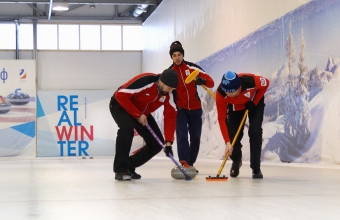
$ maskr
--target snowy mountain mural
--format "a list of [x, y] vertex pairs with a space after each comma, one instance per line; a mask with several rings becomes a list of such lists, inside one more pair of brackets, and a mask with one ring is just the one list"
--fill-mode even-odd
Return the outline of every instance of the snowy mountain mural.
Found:
[[[271, 81], [271, 85], [266, 94], [266, 105], [263, 126], [263, 144], [262, 161], [321, 163], [340, 163], [340, 128], [339, 121], [340, 111], [338, 107], [340, 90], [335, 89], [340, 86], [339, 71], [340, 45], [335, 38], [340, 36], [340, 27], [334, 21], [339, 19], [340, 2], [333, 0], [313, 1], [290, 13], [234, 44], [203, 60], [198, 62], [214, 79], [216, 83], [216, 89], [224, 72], [230, 70], [237, 72], [250, 72], [268, 77]], [[201, 141], [202, 147], [199, 156], [209, 158], [220, 158], [224, 151], [224, 145], [217, 122], [215, 107], [209, 112], [205, 109], [205, 116], [211, 116], [209, 121], [204, 122], [204, 129], [213, 128], [205, 131]], [[243, 160], [249, 161], [249, 140], [246, 134], [242, 140], [243, 148]], [[203, 98], [210, 98], [206, 94]]]
[[[247, 72], [262, 75], [270, 79], [271, 84], [265, 96], [266, 105], [263, 126], [262, 161], [281, 162], [316, 163], [340, 163], [340, 51], [340, 25], [336, 22], [340, 20], [340, 1], [334, 0], [315, 0], [287, 14], [237, 42], [198, 62], [201, 67], [212, 76], [215, 82], [214, 93], [220, 82], [222, 76], [228, 69], [238, 73]], [[203, 109], [203, 128], [199, 158], [222, 159], [225, 146], [218, 124], [215, 100], [201, 88], [199, 94], [201, 98]], [[243, 140], [243, 161], [249, 161], [249, 142], [246, 123]], [[157, 119], [160, 123], [162, 114], [157, 114]]]

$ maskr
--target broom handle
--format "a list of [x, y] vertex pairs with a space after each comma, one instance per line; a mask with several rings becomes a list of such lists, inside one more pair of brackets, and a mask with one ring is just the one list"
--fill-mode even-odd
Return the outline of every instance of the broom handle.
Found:
[[[177, 162], [174, 158], [173, 155], [169, 154], [169, 156], [171, 159], [184, 175], [188, 181], [189, 180], [192, 178], [185, 172], [185, 171]], [[145, 125], [150, 132], [154, 137], [163, 149], [165, 149], [165, 147], [163, 143], [161, 142], [159, 138], [148, 124]]]
[[206, 90], [206, 92], [207, 92], [214, 98], [216, 98], [214, 93], [205, 86], [203, 85], [200, 86]]
[[[242, 126], [244, 123], [248, 113], [248, 108], [245, 112], [240, 124], [237, 131], [236, 135], [235, 135], [231, 145], [232, 145], [233, 148], [234, 146], [234, 145], [238, 136]], [[217, 177], [219, 177], [222, 171], [229, 156], [229, 151], [225, 156], [221, 166], [220, 167], [218, 172]]]

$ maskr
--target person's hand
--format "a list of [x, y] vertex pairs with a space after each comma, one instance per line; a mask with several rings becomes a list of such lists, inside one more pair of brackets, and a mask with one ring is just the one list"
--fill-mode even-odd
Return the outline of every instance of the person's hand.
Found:
[[165, 146], [165, 147], [164, 151], [167, 157], [170, 157], [170, 154], [173, 156], [172, 146], [171, 145], [169, 146]]
[[245, 104], [245, 108], [249, 110], [250, 111], [254, 109], [256, 107], [253, 101], [250, 101]]
[[205, 79], [201, 77], [197, 77], [195, 81], [195, 84], [198, 85], [202, 85], [206, 84], [206, 79]]
[[231, 144], [232, 143], [228, 142], [226, 144], [225, 152], [224, 153], [224, 157], [228, 152], [230, 157], [231, 154], [232, 156], [232, 153], [233, 149]]
[[141, 123], [144, 127], [147, 123], [148, 125], [147, 118], [147, 117], [143, 114], [137, 119], [139, 123]]

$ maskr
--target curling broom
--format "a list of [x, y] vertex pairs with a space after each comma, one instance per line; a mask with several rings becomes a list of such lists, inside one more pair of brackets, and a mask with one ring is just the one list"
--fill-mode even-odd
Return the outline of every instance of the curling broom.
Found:
[[[197, 69], [195, 70], [186, 78], [185, 83], [187, 84], [191, 82], [192, 80], [196, 80], [196, 76], [199, 74], [199, 70]], [[206, 87], [207, 86], [201, 85], [201, 87], [207, 91], [213, 98], [215, 98], [215, 94]]]

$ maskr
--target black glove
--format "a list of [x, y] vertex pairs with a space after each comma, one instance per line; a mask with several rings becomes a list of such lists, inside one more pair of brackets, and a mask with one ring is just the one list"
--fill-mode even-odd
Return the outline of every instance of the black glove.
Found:
[[205, 79], [201, 77], [197, 77], [195, 81], [195, 84], [198, 85], [202, 85], [206, 84], [206, 79]]
[[249, 110], [250, 111], [254, 109], [256, 107], [253, 101], [250, 101], [245, 104], [245, 108]]
[[172, 146], [165, 146], [165, 147], [164, 151], [167, 157], [171, 157], [168, 155], [171, 154], [173, 156]]

